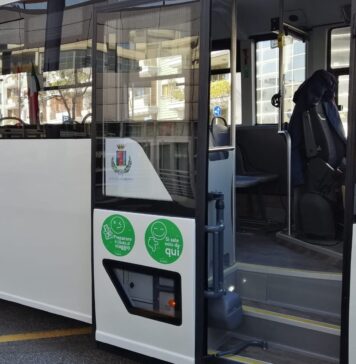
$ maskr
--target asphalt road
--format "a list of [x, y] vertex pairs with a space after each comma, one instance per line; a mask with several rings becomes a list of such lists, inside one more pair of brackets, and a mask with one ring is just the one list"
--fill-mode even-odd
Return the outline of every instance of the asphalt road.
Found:
[[91, 327], [82, 323], [38, 310], [0, 300], [0, 364], [113, 364], [129, 364], [148, 363], [148, 361], [129, 357], [98, 348], [92, 337]]

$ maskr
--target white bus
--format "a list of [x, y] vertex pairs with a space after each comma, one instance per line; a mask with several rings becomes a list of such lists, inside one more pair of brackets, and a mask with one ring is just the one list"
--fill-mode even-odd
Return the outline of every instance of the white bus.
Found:
[[147, 357], [174, 363], [334, 363], [356, 363], [354, 340], [356, 333], [356, 301], [353, 241], [355, 216], [356, 145], [355, 74], [355, 0], [196, 0], [28, 0], [18, 1], [0, 0], [0, 298], [92, 324], [96, 341], [106, 347], [125, 349]]

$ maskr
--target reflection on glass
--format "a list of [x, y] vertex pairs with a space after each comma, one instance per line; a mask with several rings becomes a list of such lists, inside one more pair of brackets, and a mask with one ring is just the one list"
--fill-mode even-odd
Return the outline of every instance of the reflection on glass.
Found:
[[[183, 120], [184, 116], [184, 109], [185, 105], [184, 78], [169, 78], [151, 82], [151, 87], [135, 87], [134, 85], [129, 88], [129, 119], [138, 121], [143, 120]], [[154, 90], [158, 94], [157, 97], [153, 94]]]
[[[107, 196], [178, 202], [185, 207], [194, 208], [195, 159], [196, 151], [195, 136], [198, 119], [199, 51], [199, 6], [194, 3], [167, 7], [146, 8], [99, 15], [97, 26], [98, 37], [96, 46], [97, 52], [97, 108], [96, 121], [103, 126], [103, 144], [106, 148], [101, 167], [104, 171], [103, 176], [98, 178], [102, 195]], [[133, 166], [126, 167], [130, 156]], [[116, 146], [117, 150], [109, 151], [110, 146]], [[150, 173], [152, 166], [154, 173]]]
[[43, 80], [46, 90], [39, 93], [40, 113], [40, 119], [41, 123], [55, 124], [73, 122], [81, 122], [85, 116], [91, 113], [91, 98], [92, 90], [91, 83], [92, 75], [91, 68], [85, 68], [81, 69], [73, 68], [69, 68], [58, 71], [43, 72]]
[[214, 70], [225, 69], [229, 69], [230, 67], [230, 50], [218, 50], [220, 51], [215, 51], [211, 52], [211, 69]]
[[[85, 118], [85, 123], [90, 123], [92, 86], [91, 55], [91, 36], [90, 19], [92, 7], [78, 7], [65, 10], [62, 34], [59, 64], [59, 69], [52, 72], [43, 72], [46, 30], [46, 1], [30, 2], [12, 4], [12, 9], [18, 9], [10, 12], [7, 7], [0, 7], [0, 13], [1, 17], [8, 20], [0, 25], [1, 46], [0, 51], [0, 111], [1, 125], [14, 125], [16, 120], [22, 124], [48, 124], [81, 123]], [[77, 19], [75, 23], [67, 23], [67, 17]], [[82, 1], [72, 0], [66, 5], [74, 5]]]
[[147, 77], [164, 76], [181, 74], [182, 70], [182, 56], [178, 55], [178, 56], [161, 57], [139, 61], [140, 72], [139, 73], [140, 77]]
[[18, 73], [16, 74], [12, 74], [0, 76], [0, 92], [2, 96], [0, 103], [0, 118], [9, 118], [2, 120], [1, 125], [13, 125], [13, 122], [10, 118], [17, 118], [21, 119], [25, 123], [29, 124], [29, 114], [28, 91], [28, 78], [26, 73]]

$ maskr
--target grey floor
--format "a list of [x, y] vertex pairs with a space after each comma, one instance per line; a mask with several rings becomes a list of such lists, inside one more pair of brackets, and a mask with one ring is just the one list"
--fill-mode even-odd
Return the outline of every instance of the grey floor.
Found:
[[277, 240], [274, 233], [247, 233], [237, 233], [236, 237], [237, 257], [238, 261], [246, 263], [266, 265], [295, 269], [302, 269], [314, 271], [331, 272], [342, 272], [342, 262], [340, 259], [329, 257], [313, 251]]
[[[103, 364], [128, 364], [147, 363], [147, 360], [131, 359], [124, 357], [117, 353], [113, 353], [99, 349], [93, 340], [92, 336], [89, 334], [75, 336], [13, 342], [0, 343], [0, 364]], [[42, 331], [79, 328], [79, 327], [88, 326], [79, 322], [12, 303], [0, 300], [0, 337], [6, 335], [30, 333]]]

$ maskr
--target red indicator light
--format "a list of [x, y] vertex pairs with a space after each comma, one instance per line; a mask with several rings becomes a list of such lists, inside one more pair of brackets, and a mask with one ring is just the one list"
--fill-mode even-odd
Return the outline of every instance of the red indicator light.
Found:
[[175, 308], [176, 306], [176, 301], [174, 299], [170, 299], [168, 302], [168, 306], [171, 306], [169, 307]]

